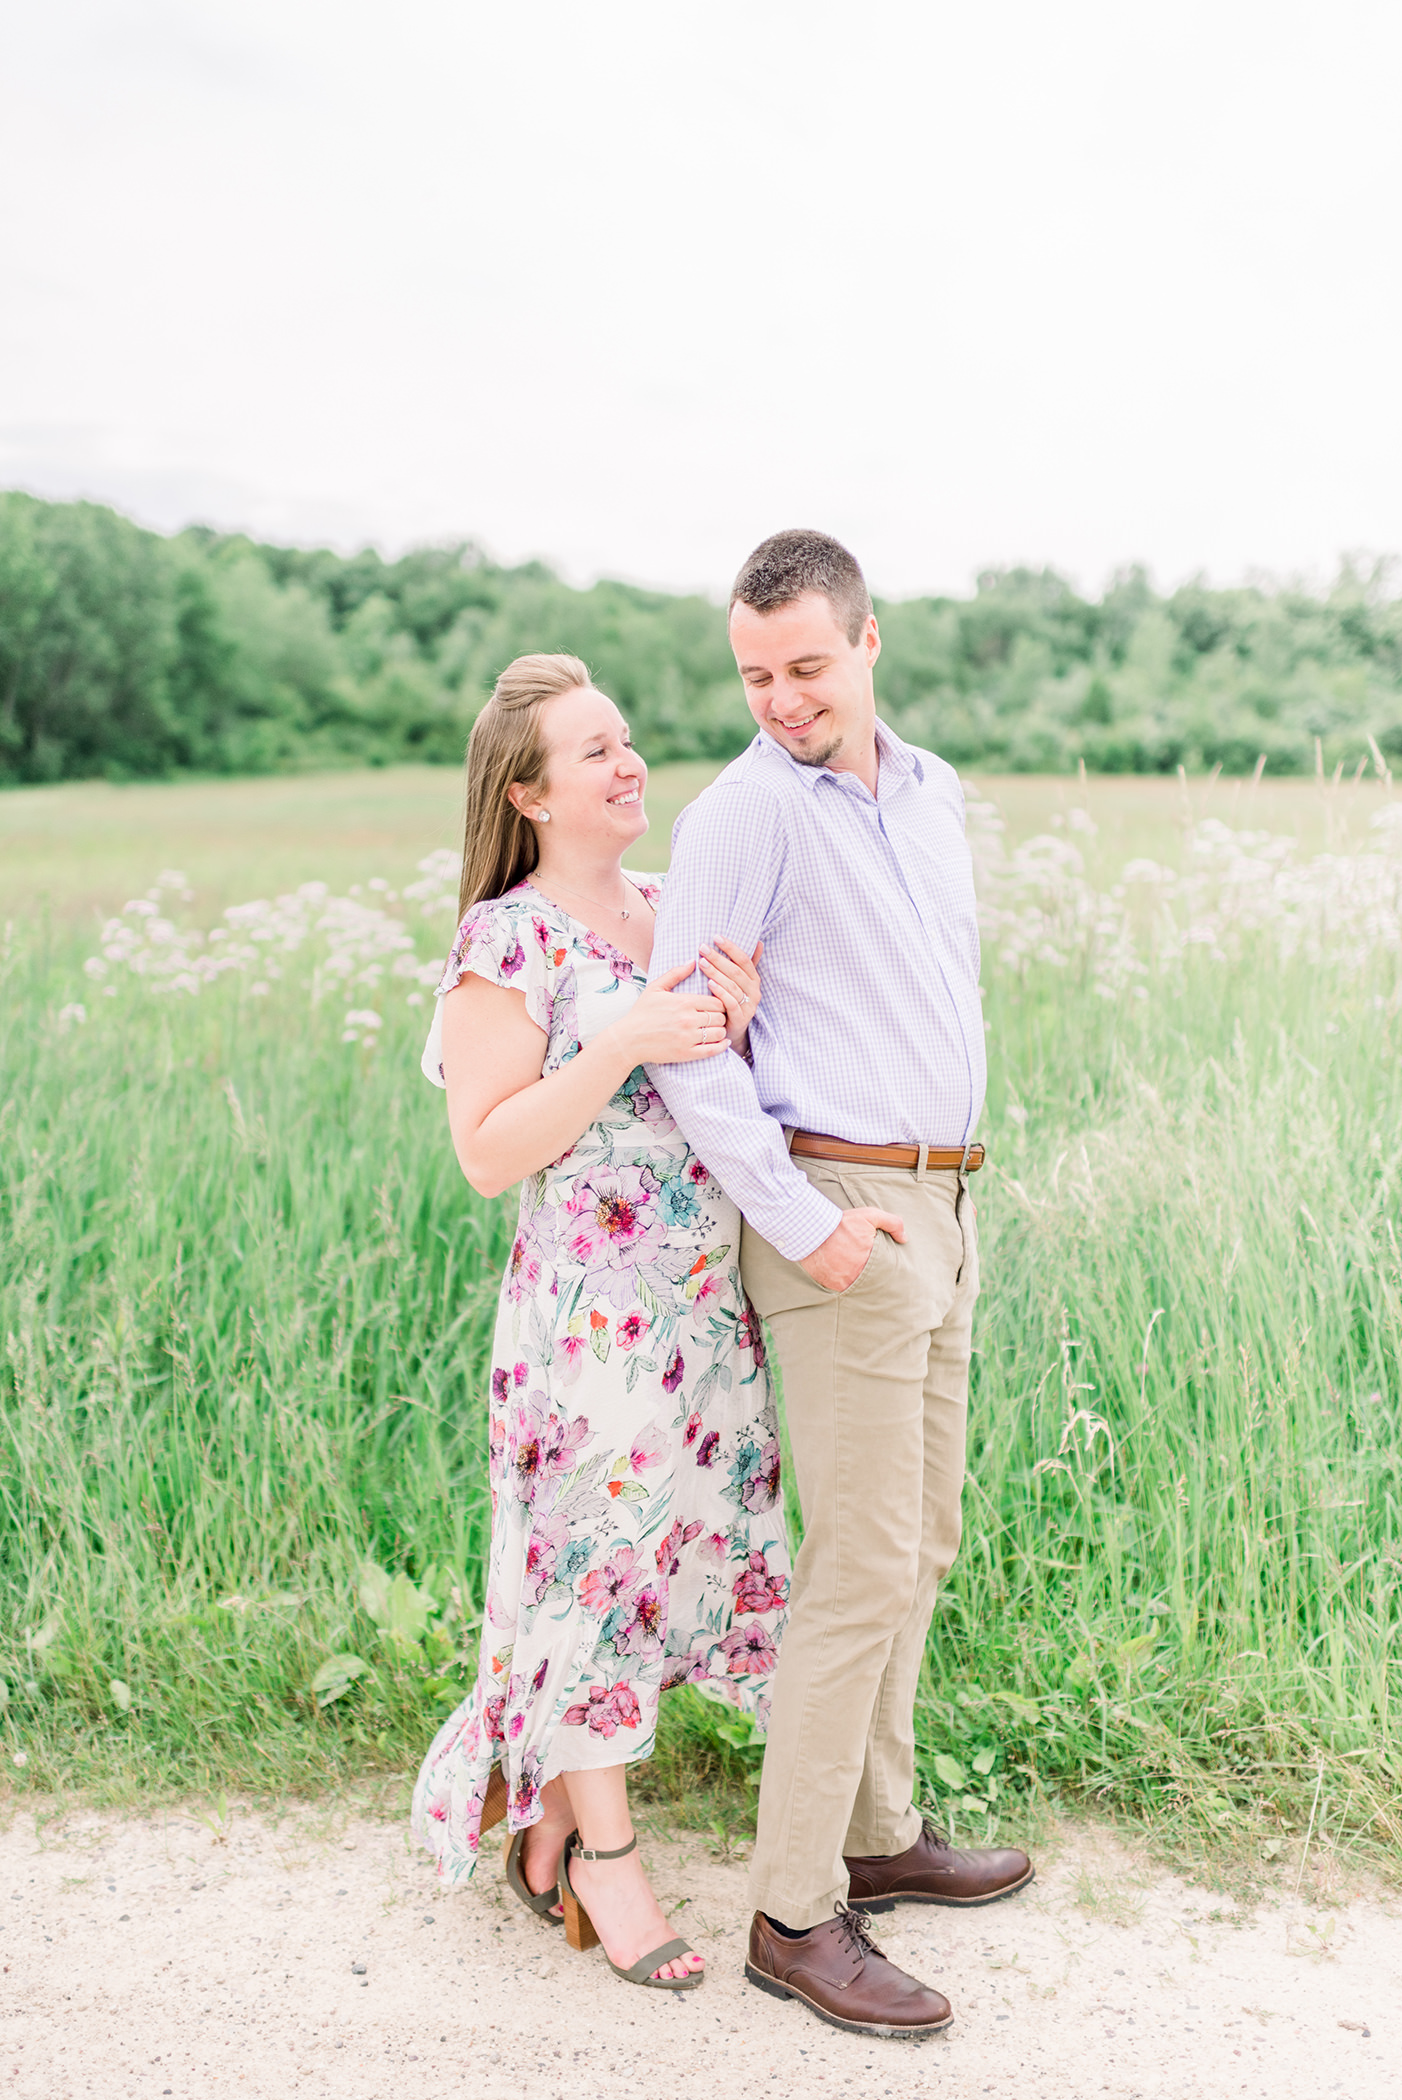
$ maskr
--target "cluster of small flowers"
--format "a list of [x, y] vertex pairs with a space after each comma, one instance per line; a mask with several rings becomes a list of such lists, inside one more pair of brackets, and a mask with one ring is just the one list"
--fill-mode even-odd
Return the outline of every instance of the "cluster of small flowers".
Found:
[[[277, 981], [293, 977], [305, 983], [313, 1005], [334, 992], [347, 998], [342, 1041], [374, 1043], [383, 1017], [364, 1001], [388, 980], [410, 985], [408, 1004], [421, 1007], [442, 970], [439, 959], [422, 960], [405, 918], [388, 909], [401, 899], [382, 877], [352, 887], [347, 896], [334, 896], [325, 882], [309, 882], [280, 897], [227, 907], [221, 923], [206, 933], [169, 915], [172, 903], [192, 901], [194, 894], [181, 871], [165, 870], [145, 896], [132, 900], [102, 928], [100, 952], [86, 960], [85, 973], [105, 997], [116, 997], [121, 984], [138, 982], [150, 991], [195, 997], [228, 975], [245, 982], [250, 996], [266, 996]], [[456, 911], [457, 856], [438, 850], [419, 863], [421, 878], [402, 893], [417, 905], [420, 918], [438, 918]], [[59, 1017], [63, 1028], [87, 1020], [83, 1008], [70, 1004]], [[349, 1005], [358, 990], [362, 1004]]]
[[1366, 850], [1300, 858], [1297, 839], [1262, 831], [1234, 830], [1215, 818], [1198, 821], [1187, 832], [1185, 866], [1179, 870], [1142, 857], [1129, 861], [1108, 891], [1087, 879], [1082, 851], [1065, 832], [1094, 836], [1097, 827], [1084, 809], [1072, 808], [1061, 835], [1041, 834], [1007, 851], [1001, 817], [992, 803], [969, 802], [968, 833], [974, 856], [983, 942], [993, 966], [1021, 973], [1035, 964], [1080, 971], [1096, 995], [1148, 997], [1145, 979], [1171, 973], [1194, 951], [1218, 963], [1239, 962], [1253, 946], [1266, 942], [1281, 963], [1297, 958], [1344, 975], [1358, 975], [1384, 957], [1402, 958], [1402, 804], [1390, 804], [1371, 820], [1375, 838]]
[[461, 875], [461, 857], [451, 849], [439, 848], [419, 861], [420, 879], [404, 886], [403, 897], [416, 901], [423, 916], [434, 919], [451, 912], [456, 919]]

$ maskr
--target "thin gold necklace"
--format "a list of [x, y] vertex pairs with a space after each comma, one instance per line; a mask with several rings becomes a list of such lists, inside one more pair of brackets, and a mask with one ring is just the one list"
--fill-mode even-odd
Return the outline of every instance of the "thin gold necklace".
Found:
[[[578, 900], [590, 905], [594, 909], [610, 911], [626, 921], [632, 916], [629, 909], [606, 905], [599, 900], [590, 898], [583, 893], [573, 891], [571, 887], [555, 881], [555, 887], [564, 890], [566, 894], [575, 895]], [[533, 882], [532, 886], [541, 886]], [[636, 889], [636, 885], [627, 885]]]

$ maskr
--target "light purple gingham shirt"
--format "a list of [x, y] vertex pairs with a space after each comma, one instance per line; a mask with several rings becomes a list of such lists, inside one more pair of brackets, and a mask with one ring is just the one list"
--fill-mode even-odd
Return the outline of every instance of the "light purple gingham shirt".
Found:
[[963, 1146], [972, 1136], [984, 1099], [986, 1067], [974, 888], [959, 778], [945, 760], [903, 742], [878, 721], [879, 775], [875, 799], [854, 774], [800, 765], [763, 732], [679, 818], [656, 927], [649, 973], [660, 975], [724, 934], [749, 951], [763, 937], [761, 1005], [750, 1029], [753, 1069], [732, 1053], [700, 1062], [649, 1067], [650, 1075], [687, 1139], [754, 1227], [789, 1259], [801, 1260], [835, 1229], [841, 1214], [787, 1156], [785, 1125], [858, 1142]]

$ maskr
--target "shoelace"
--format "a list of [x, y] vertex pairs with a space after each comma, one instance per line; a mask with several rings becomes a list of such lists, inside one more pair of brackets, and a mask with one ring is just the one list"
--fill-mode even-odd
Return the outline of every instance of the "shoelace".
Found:
[[869, 1953], [879, 1955], [881, 1951], [872, 1933], [868, 1913], [839, 1903], [836, 1913], [841, 1938], [859, 1967]]
[[952, 1850], [951, 1843], [947, 1835], [943, 1832], [928, 1818], [922, 1818], [922, 1833], [937, 1850]]

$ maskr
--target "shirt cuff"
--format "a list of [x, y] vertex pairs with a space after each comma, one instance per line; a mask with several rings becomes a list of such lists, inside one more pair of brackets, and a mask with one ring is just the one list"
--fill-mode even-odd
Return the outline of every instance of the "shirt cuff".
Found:
[[765, 1222], [751, 1220], [787, 1260], [800, 1262], [815, 1250], [838, 1227], [843, 1215], [842, 1209], [805, 1181], [804, 1189], [787, 1203], [773, 1231]]

